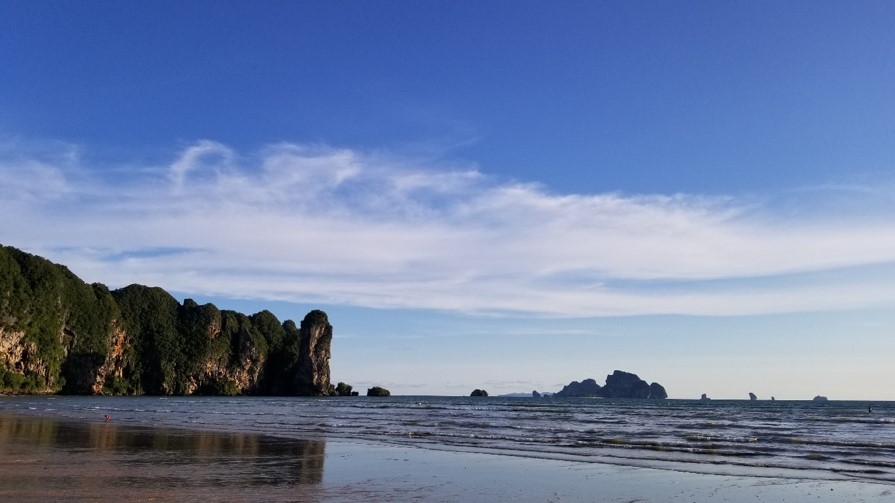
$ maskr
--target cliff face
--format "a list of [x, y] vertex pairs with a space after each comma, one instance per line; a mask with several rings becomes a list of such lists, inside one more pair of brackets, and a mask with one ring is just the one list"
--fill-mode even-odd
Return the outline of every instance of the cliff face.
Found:
[[332, 327], [329, 323], [327, 315], [323, 311], [315, 310], [307, 314], [301, 323], [301, 349], [299, 354], [298, 367], [296, 378], [296, 388], [301, 395], [320, 396], [332, 395], [336, 392], [331, 385], [330, 380], [329, 363], [331, 354]]
[[104, 393], [104, 384], [109, 383], [120, 382], [124, 381], [124, 371], [127, 364], [125, 350], [130, 344], [126, 332], [115, 324], [112, 325], [112, 342], [110, 351], [106, 355], [102, 364], [91, 374], [88, 369], [78, 374], [89, 378], [86, 382], [78, 383], [72, 386], [71, 389], [97, 395]]
[[330, 394], [329, 362], [332, 327], [323, 311], [311, 311], [299, 331], [291, 320], [281, 323], [267, 310], [250, 316], [220, 309], [211, 304], [200, 305], [188, 298], [181, 304], [162, 289], [136, 285], [112, 291], [100, 284], [87, 285], [64, 267], [12, 248], [0, 246], [0, 392], [94, 394], [312, 394]]
[[102, 364], [109, 349], [113, 321], [120, 315], [109, 290], [101, 285], [87, 285], [66, 268], [13, 248], [0, 246], [0, 390], [46, 393], [63, 389], [68, 381], [78, 384], [82, 382], [79, 369], [83, 367], [94, 368]]

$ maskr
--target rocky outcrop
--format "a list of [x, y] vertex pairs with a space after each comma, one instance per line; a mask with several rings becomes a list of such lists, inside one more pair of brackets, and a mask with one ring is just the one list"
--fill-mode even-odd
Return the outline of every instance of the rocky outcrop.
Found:
[[489, 396], [487, 391], [486, 390], [478, 389], [473, 390], [470, 395], [472, 397], [487, 397]]
[[54, 378], [50, 371], [47, 361], [41, 356], [35, 341], [29, 339], [25, 331], [0, 326], [0, 392], [18, 387], [27, 387], [31, 392], [44, 393], [51, 391]]
[[658, 383], [654, 382], [650, 384], [650, 394], [648, 398], [653, 399], [667, 399], [668, 395], [664, 387]]
[[826, 396], [818, 395], [813, 398], [813, 401], [818, 402], [824, 402], [828, 401], [828, 398]]
[[616, 369], [613, 374], [607, 376], [605, 385], [601, 391], [601, 395], [607, 398], [634, 398], [645, 399], [650, 397], [650, 388], [648, 383], [640, 378], [635, 374], [624, 372]]
[[581, 382], [574, 381], [555, 394], [558, 397], [585, 397], [655, 399], [667, 399], [667, 393], [664, 387], [656, 382], [649, 384], [634, 374], [618, 370], [614, 370], [613, 374], [607, 376], [604, 387], [599, 386], [594, 379], [586, 379]]
[[314, 310], [307, 314], [301, 323], [301, 348], [299, 353], [298, 370], [296, 377], [296, 388], [299, 395], [314, 396], [324, 396], [333, 394], [330, 383], [330, 372], [329, 363], [331, 355], [331, 345], [333, 329], [328, 320], [327, 314], [319, 310]]
[[356, 391], [353, 391], [353, 386], [350, 385], [343, 382], [339, 382], [335, 388], [335, 396], [357, 396], [360, 394]]
[[554, 395], [557, 397], [600, 397], [601, 388], [594, 379], [590, 378], [580, 382], [574, 381], [564, 387]]
[[28, 352], [27, 343], [24, 342], [25, 332], [21, 331], [0, 328], [0, 368], [19, 373], [24, 373], [27, 360], [26, 356]]
[[540, 398], [543, 396], [537, 390], [533, 390], [532, 393], [532, 397], [535, 398]]
[[[241, 315], [243, 324], [235, 331], [235, 336], [230, 338], [233, 343], [232, 350], [225, 374], [226, 378], [240, 394], [257, 394], [261, 390], [256, 389], [261, 386], [261, 375], [267, 355], [264, 337], [257, 333], [253, 333], [251, 324], [247, 322], [245, 315]], [[327, 359], [327, 384], [328, 380], [328, 357]]]
[[375, 386], [368, 389], [367, 394], [368, 397], [390, 397], [390, 391], [381, 387]]
[[311, 311], [299, 329], [291, 320], [281, 323], [268, 310], [249, 316], [187, 299], [181, 304], [161, 288], [133, 285], [113, 291], [101, 284], [87, 285], [65, 267], [10, 247], [0, 246], [0, 392], [17, 393], [120, 394], [163, 394], [167, 395], [224, 394], [330, 395], [336, 391], [330, 383], [329, 363], [331, 354], [332, 327], [323, 311]]

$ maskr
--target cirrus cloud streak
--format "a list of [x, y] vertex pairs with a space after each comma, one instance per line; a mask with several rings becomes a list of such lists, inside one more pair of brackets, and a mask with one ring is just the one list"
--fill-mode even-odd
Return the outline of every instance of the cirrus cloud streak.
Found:
[[851, 214], [842, 217], [814, 197], [800, 204], [798, 191], [782, 206], [768, 199], [690, 195], [556, 194], [541, 185], [494, 178], [468, 166], [320, 145], [280, 143], [243, 153], [215, 141], [203, 140], [188, 146], [161, 165], [96, 165], [82, 158], [77, 147], [56, 144], [44, 149], [12, 143], [0, 146], [1, 241], [64, 263], [86, 279], [119, 287], [136, 281], [194, 294], [388, 308], [413, 308], [488, 313], [511, 312], [558, 316], [589, 316], [669, 313], [707, 315], [745, 314], [855, 308], [895, 305], [895, 225], [884, 216], [888, 205], [873, 201], [871, 215], [853, 211], [869, 196], [847, 199]]

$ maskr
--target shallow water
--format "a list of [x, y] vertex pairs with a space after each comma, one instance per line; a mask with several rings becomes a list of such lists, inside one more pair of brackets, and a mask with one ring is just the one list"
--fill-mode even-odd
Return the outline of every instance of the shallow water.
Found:
[[895, 483], [895, 402], [717, 401], [674, 400], [656, 401], [583, 399], [415, 397], [364, 398], [222, 397], [23, 397], [0, 397], [0, 410], [26, 415], [102, 422], [107, 413], [116, 424], [181, 428], [238, 433], [253, 433], [298, 439], [353, 438], [403, 445], [640, 466], [669, 467], [702, 473], [741, 474], [758, 469], [809, 479], [850, 478]]

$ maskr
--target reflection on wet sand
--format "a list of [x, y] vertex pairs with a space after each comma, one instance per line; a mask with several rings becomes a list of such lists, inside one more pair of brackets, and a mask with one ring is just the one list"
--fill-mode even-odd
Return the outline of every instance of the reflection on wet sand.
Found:
[[283, 490], [298, 491], [313, 500], [313, 487], [323, 480], [325, 441], [281, 439], [248, 434], [121, 426], [107, 422], [87, 423], [64, 422], [45, 418], [26, 418], [0, 414], [0, 497], [15, 495], [19, 499], [53, 497], [55, 488], [67, 497], [82, 493], [85, 498], [96, 494], [97, 487], [112, 490], [109, 495], [120, 494], [120, 490], [150, 493], [147, 497], [166, 499], [182, 499], [186, 490], [196, 497], [206, 492], [220, 499], [220, 490], [231, 491], [231, 498], [242, 499], [238, 494], [245, 491], [255, 491], [259, 497]]

